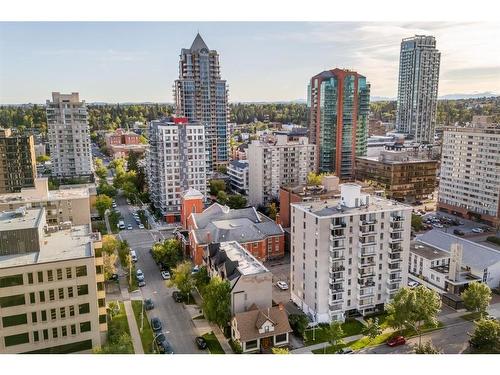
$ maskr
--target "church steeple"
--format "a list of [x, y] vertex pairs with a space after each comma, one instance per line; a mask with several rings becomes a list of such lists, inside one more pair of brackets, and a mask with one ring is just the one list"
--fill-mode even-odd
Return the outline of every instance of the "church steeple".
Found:
[[208, 47], [199, 33], [198, 32], [190, 48], [191, 51], [199, 51], [202, 49], [207, 49], [208, 51]]

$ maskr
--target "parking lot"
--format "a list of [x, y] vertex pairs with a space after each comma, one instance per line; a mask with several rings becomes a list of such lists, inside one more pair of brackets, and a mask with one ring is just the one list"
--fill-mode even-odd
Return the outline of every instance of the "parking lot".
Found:
[[[265, 262], [264, 264], [269, 270], [273, 275], [273, 302], [287, 304], [290, 300], [290, 255], [285, 253], [285, 257], [281, 259]], [[285, 290], [280, 289], [276, 284], [278, 281], [282, 281], [286, 282], [289, 288]]]
[[479, 234], [487, 235], [489, 233], [493, 234], [496, 230], [483, 224], [465, 219], [449, 214], [441, 212], [431, 212], [422, 216], [423, 223], [427, 225], [426, 229], [430, 229], [434, 228], [442, 230], [448, 233], [463, 236], [469, 236]]

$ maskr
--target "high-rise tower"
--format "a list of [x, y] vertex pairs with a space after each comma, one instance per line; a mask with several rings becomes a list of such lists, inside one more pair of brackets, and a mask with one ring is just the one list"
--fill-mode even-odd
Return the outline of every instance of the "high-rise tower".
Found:
[[334, 69], [320, 73], [312, 78], [308, 87], [309, 127], [309, 136], [312, 143], [316, 144], [317, 165], [320, 172], [332, 172], [342, 179], [353, 179], [354, 157], [365, 155], [367, 146], [370, 86], [367, 82], [365, 77], [353, 71], [338, 69]]
[[401, 45], [398, 90], [396, 126], [398, 132], [408, 134], [417, 142], [433, 143], [436, 120], [440, 58], [440, 53], [436, 48], [436, 39], [432, 36], [417, 35], [413, 37], [403, 39]]
[[187, 117], [190, 123], [197, 123], [205, 126], [205, 132], [207, 155], [207, 166], [209, 170], [216, 170], [218, 166], [228, 165], [228, 99], [226, 81], [221, 79], [220, 71], [219, 58], [217, 51], [209, 49], [198, 33], [190, 48], [181, 50], [179, 69], [179, 79], [175, 81], [174, 92], [177, 116]]

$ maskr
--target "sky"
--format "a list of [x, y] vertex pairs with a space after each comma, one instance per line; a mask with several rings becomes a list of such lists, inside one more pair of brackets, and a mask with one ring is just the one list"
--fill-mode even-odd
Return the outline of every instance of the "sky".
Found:
[[67, 92], [80, 92], [80, 97], [88, 102], [173, 102], [172, 85], [178, 74], [180, 48], [189, 48], [198, 30], [209, 48], [219, 51], [222, 77], [229, 84], [229, 101], [285, 101], [306, 99], [308, 79], [321, 71], [337, 67], [351, 69], [366, 76], [371, 85], [371, 97], [396, 97], [400, 43], [402, 38], [423, 34], [435, 36], [441, 55], [439, 95], [493, 92], [500, 94], [500, 55], [498, 45], [500, 38], [500, 23], [484, 22], [405, 22], [399, 23], [377, 22], [100, 22], [0, 22], [0, 104], [43, 103], [50, 98], [52, 91]]

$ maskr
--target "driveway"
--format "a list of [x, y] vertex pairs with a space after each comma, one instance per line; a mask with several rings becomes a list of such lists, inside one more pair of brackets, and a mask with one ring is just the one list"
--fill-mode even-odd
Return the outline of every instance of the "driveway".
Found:
[[290, 255], [285, 253], [285, 257], [281, 259], [265, 262], [264, 264], [269, 270], [273, 276], [273, 284], [272, 295], [273, 299], [276, 303], [280, 303], [287, 304], [290, 300], [290, 290], [282, 290], [276, 286], [276, 281], [286, 281], [290, 287]]

